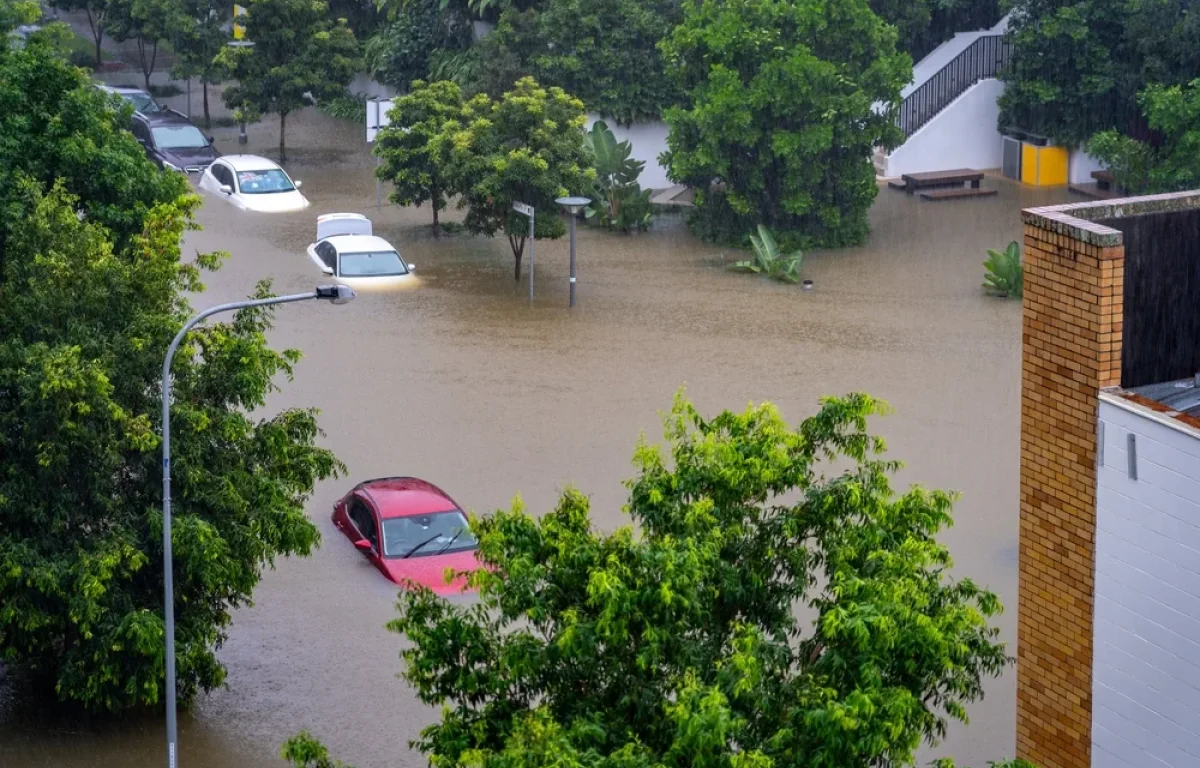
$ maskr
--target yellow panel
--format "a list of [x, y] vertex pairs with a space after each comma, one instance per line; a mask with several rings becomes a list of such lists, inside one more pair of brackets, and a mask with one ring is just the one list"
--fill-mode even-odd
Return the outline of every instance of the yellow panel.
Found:
[[233, 36], [235, 40], [242, 40], [245, 36], [245, 27], [237, 23], [236, 20], [239, 16], [244, 16], [247, 12], [247, 8], [236, 4], [234, 6], [234, 13]]
[[1021, 148], [1022, 155], [1021, 170], [1021, 181], [1026, 184], [1037, 185], [1038, 173], [1038, 148], [1033, 145], [1022, 143]]
[[1039, 186], [1066, 185], [1068, 181], [1068, 166], [1069, 156], [1067, 147], [1051, 146], [1039, 148]]

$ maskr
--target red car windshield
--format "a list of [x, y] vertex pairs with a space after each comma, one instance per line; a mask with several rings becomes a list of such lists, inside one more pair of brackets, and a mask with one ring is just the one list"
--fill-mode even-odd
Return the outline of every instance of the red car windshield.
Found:
[[468, 528], [468, 520], [460, 510], [450, 510], [443, 512], [388, 519], [382, 521], [385, 557], [398, 558], [428, 556], [477, 548], [477, 541]]

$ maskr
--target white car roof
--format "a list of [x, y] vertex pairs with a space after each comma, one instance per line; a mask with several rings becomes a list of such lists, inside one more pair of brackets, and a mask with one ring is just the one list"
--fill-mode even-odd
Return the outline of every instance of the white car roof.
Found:
[[244, 154], [236, 154], [234, 155], [224, 155], [219, 159], [226, 163], [235, 171], [249, 171], [279, 169], [278, 164], [266, 158], [259, 156]]
[[351, 253], [369, 251], [398, 251], [393, 246], [381, 237], [370, 235], [338, 235], [324, 239], [323, 242], [328, 242], [340, 253]]

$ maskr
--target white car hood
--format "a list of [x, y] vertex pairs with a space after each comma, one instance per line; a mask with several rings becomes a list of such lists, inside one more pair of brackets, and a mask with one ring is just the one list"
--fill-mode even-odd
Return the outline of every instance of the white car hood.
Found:
[[282, 212], [302, 210], [309, 205], [309, 201], [298, 191], [293, 190], [288, 192], [257, 194], [241, 194], [240, 198], [247, 210], [261, 212]]
[[348, 286], [357, 292], [369, 293], [378, 292], [387, 292], [415, 286], [416, 282], [415, 274], [411, 273], [403, 275], [364, 277], [331, 277], [336, 283]]

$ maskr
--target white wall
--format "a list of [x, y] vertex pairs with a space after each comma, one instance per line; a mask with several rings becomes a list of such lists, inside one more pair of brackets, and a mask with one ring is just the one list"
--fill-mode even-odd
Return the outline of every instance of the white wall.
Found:
[[1005, 16], [996, 26], [990, 29], [957, 33], [954, 37], [940, 45], [913, 66], [913, 81], [901, 91], [901, 97], [905, 97], [929, 79], [980, 37], [987, 35], [1001, 34], [1007, 30], [1008, 16]]
[[997, 127], [999, 114], [998, 99], [1005, 85], [997, 79], [987, 79], [975, 84], [934, 117], [888, 157], [885, 176], [898, 176], [909, 173], [949, 170], [961, 168], [990, 169], [1002, 167], [1002, 139]]
[[1096, 159], [1081, 149], [1075, 149], [1070, 152], [1069, 159], [1069, 183], [1078, 184], [1091, 183], [1095, 181], [1091, 176], [1092, 171], [1102, 170], [1105, 166]]
[[[632, 158], [646, 162], [646, 164], [637, 182], [645, 189], [663, 189], [673, 186], [666, 176], [666, 168], [659, 164], [658, 156], [667, 149], [668, 126], [662, 122], [636, 123], [628, 127], [618, 125], [616, 121], [610, 118], [603, 118], [618, 141], [630, 140], [632, 147]], [[596, 114], [589, 114], [585, 129], [590, 130], [594, 122], [602, 118]]]
[[[1103, 432], [1103, 463], [1098, 468], [1096, 547], [1092, 737], [1092, 768], [1180, 768], [1200, 765], [1200, 434], [1109, 394], [1101, 394], [1099, 414]], [[1129, 477], [1127, 437], [1135, 434], [1136, 480]]]

